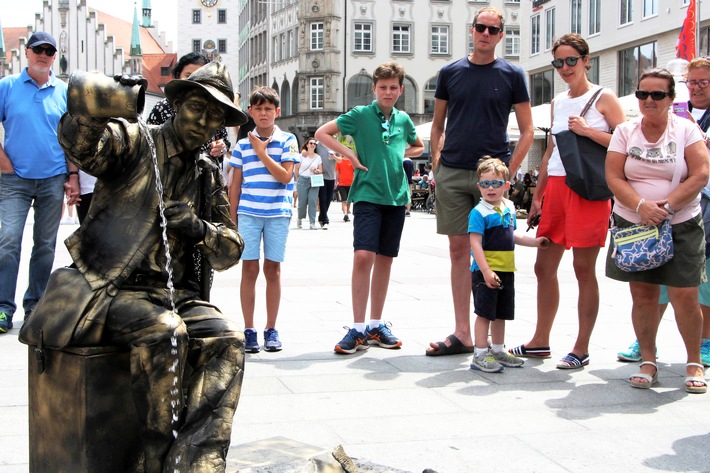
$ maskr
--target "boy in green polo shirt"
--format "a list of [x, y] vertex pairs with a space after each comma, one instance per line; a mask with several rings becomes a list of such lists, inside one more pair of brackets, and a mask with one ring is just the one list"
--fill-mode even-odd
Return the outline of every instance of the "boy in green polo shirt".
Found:
[[[352, 299], [354, 323], [344, 338], [335, 347], [335, 353], [351, 354], [366, 349], [371, 344], [387, 348], [398, 348], [403, 343], [391, 334], [388, 323], [381, 322], [393, 258], [397, 256], [405, 217], [405, 207], [409, 202], [409, 189], [403, 166], [403, 157], [418, 157], [424, 152], [423, 142], [417, 136], [413, 122], [405, 112], [395, 109], [394, 105], [403, 92], [404, 68], [395, 62], [388, 62], [377, 67], [373, 75], [373, 91], [377, 100], [366, 106], [358, 106], [336, 119], [321, 126], [314, 136], [325, 146], [351, 160], [355, 173], [348, 200], [353, 203], [354, 231], [354, 257], [352, 277]], [[333, 135], [339, 134], [352, 136], [357, 153], [342, 144]], [[365, 318], [370, 292], [372, 297], [370, 305], [370, 321], [366, 325]]]

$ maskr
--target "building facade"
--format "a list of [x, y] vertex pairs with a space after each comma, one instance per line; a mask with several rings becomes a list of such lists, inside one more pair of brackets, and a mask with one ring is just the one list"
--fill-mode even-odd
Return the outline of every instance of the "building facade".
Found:
[[490, 2], [426, 0], [422, 1], [403, 0], [178, 0], [178, 56], [188, 51], [207, 51], [215, 45], [218, 58], [226, 64], [242, 97], [241, 105], [246, 108], [249, 91], [256, 85], [269, 85], [280, 92], [282, 115], [278, 125], [296, 134], [301, 139], [314, 132], [317, 127], [356, 105], [372, 102], [371, 75], [378, 64], [392, 60], [400, 62], [406, 70], [405, 91], [398, 106], [411, 114], [416, 124], [430, 120], [433, 112], [433, 96], [437, 72], [444, 64], [467, 54], [471, 50], [470, 25], [475, 13], [484, 6], [493, 5], [505, 11], [507, 37], [500, 47], [500, 55], [517, 62], [520, 46], [519, 1], [494, 0]]
[[[676, 55], [675, 49], [683, 21], [687, 13], [690, 0], [665, 1], [659, 0], [535, 0], [521, 3], [521, 15], [527, 20], [521, 23], [521, 37], [526, 38], [521, 50], [521, 64], [527, 72], [533, 106], [550, 102], [553, 97], [567, 88], [564, 83], [557, 75], [551, 65], [551, 47], [555, 39], [567, 33], [573, 32], [582, 35], [590, 46], [591, 67], [589, 75], [591, 81], [609, 88], [620, 97], [630, 95], [635, 91], [640, 73], [650, 67], [665, 67]], [[708, 56], [710, 52], [710, 6], [700, 2], [698, 21], [700, 26], [698, 41], [701, 56]]]
[[20, 27], [5, 25], [0, 30], [5, 48], [3, 56], [4, 60], [0, 62], [0, 76], [18, 73], [28, 65], [25, 50], [27, 41], [34, 31], [47, 31], [57, 40], [58, 56], [53, 65], [53, 72], [65, 81], [74, 70], [98, 71], [108, 75], [125, 74], [143, 74], [149, 82], [144, 111], [149, 112], [154, 104], [164, 96], [162, 89], [171, 77], [171, 70], [176, 60], [171, 43], [165, 41], [165, 35], [152, 24], [150, 0], [143, 0], [142, 7], [127, 4], [125, 8], [134, 10], [134, 22], [120, 19], [89, 7], [86, 0], [60, 0], [54, 1], [42, 0], [42, 11], [35, 14], [34, 24]]

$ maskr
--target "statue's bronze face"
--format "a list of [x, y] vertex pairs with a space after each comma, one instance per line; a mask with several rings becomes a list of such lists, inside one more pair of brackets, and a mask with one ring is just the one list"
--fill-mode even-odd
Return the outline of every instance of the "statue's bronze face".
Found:
[[220, 126], [224, 123], [226, 114], [225, 106], [215, 100], [206, 92], [200, 90], [188, 91], [183, 98], [175, 101], [176, 115], [173, 121], [173, 126], [186, 149], [191, 150], [198, 148], [212, 137]]

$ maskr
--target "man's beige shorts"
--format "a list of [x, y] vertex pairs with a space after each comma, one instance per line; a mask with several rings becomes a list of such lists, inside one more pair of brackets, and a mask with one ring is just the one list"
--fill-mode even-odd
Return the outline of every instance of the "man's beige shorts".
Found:
[[449, 167], [440, 164], [434, 172], [435, 181], [437, 229], [437, 233], [447, 235], [460, 235], [468, 233], [468, 216], [473, 207], [480, 201], [481, 195], [477, 185], [478, 179], [476, 171]]

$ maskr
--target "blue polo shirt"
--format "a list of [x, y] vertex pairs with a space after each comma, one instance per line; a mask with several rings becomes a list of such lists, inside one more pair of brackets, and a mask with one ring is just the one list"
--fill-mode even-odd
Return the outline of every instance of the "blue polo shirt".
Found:
[[65, 154], [59, 144], [57, 137], [57, 127], [60, 119], [67, 109], [67, 85], [51, 73], [49, 83], [41, 87], [30, 77], [26, 69], [21, 73], [6, 77], [0, 80], [0, 120], [3, 124], [5, 131], [4, 149], [10, 160], [18, 176], [27, 179], [43, 179], [67, 173]]
[[[486, 260], [491, 270], [495, 271], [512, 272], [516, 270], [514, 261], [515, 233], [517, 222], [514, 204], [509, 200], [504, 198], [502, 208], [494, 206], [482, 199], [469, 214], [469, 224], [468, 229], [469, 233], [477, 233], [482, 235], [482, 245]], [[470, 269], [474, 271], [481, 269], [474, 259]]]

